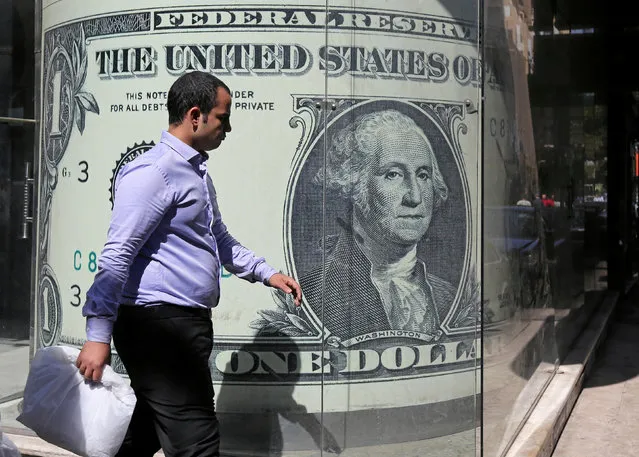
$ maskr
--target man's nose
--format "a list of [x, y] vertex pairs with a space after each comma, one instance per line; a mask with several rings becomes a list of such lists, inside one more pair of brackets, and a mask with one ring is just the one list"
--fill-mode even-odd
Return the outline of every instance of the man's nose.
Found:
[[407, 189], [405, 194], [403, 198], [403, 203], [407, 206], [414, 207], [422, 203], [422, 195], [421, 188], [419, 184], [416, 176], [409, 176], [406, 181]]
[[224, 131], [228, 133], [231, 132], [232, 129], [230, 121], [229, 120], [226, 124]]

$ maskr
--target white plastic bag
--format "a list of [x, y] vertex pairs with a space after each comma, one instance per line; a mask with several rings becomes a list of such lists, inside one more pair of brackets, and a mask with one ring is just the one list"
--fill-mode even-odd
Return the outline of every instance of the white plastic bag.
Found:
[[75, 364], [79, 353], [78, 349], [61, 346], [54, 346], [38, 350], [31, 364], [25, 389], [22, 414], [16, 419], [32, 430], [45, 441], [85, 457], [114, 457], [122, 443], [136, 403], [136, 397], [128, 383], [109, 366], [105, 366], [101, 383], [90, 383], [83, 378]]
[[[22, 457], [17, 447], [3, 432], [0, 427], [0, 457]], [[0, 415], [0, 426], [2, 421]]]
[[13, 442], [11, 442], [7, 436], [0, 430], [0, 457], [22, 457], [18, 449]]
[[10, 441], [9, 438], [0, 431], [0, 457], [22, 457], [18, 449], [13, 442]]

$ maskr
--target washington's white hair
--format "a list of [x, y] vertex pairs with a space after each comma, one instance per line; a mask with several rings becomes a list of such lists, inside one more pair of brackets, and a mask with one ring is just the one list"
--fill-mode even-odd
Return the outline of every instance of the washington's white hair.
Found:
[[380, 150], [379, 137], [383, 130], [399, 137], [409, 132], [415, 132], [424, 140], [427, 152], [430, 156], [432, 165], [432, 178], [436, 209], [448, 199], [448, 190], [438, 166], [436, 158], [431, 144], [421, 128], [409, 117], [395, 110], [384, 110], [361, 115], [352, 123], [335, 134], [327, 151], [326, 170], [320, 169], [315, 177], [315, 182], [321, 185], [325, 179], [327, 188], [336, 192], [342, 197], [348, 199], [352, 198], [354, 202], [363, 213], [367, 214], [370, 209], [365, 186], [364, 173], [370, 173], [369, 165], [376, 151]]

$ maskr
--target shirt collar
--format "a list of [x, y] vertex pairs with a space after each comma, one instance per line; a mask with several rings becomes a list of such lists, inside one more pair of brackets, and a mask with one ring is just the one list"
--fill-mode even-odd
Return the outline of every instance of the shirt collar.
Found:
[[161, 141], [177, 152], [182, 157], [189, 162], [201, 163], [209, 158], [207, 152], [201, 153], [189, 146], [167, 131], [162, 131]]

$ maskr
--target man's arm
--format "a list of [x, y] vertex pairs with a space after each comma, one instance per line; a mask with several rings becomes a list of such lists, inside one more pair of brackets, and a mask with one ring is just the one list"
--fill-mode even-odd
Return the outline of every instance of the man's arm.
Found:
[[131, 264], [141, 248], [160, 222], [170, 205], [171, 197], [166, 179], [160, 170], [152, 164], [126, 172], [118, 179], [112, 216], [106, 243], [99, 259], [99, 269], [93, 284], [87, 293], [87, 299], [81, 313], [87, 318], [86, 330], [88, 339], [77, 360], [77, 365], [84, 377], [97, 381], [101, 378], [103, 366], [109, 358], [111, 337], [123, 288], [126, 282]]

